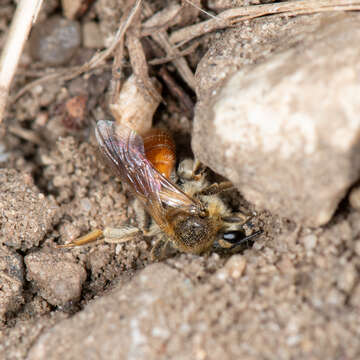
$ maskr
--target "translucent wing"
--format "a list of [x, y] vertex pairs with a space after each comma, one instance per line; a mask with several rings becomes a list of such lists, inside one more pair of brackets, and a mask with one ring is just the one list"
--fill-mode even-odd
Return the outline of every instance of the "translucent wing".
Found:
[[157, 175], [153, 170], [150, 162], [146, 160], [144, 150], [142, 138], [129, 128], [125, 126], [117, 126], [113, 121], [101, 120], [97, 122], [97, 126], [95, 130], [95, 134], [101, 151], [107, 161], [115, 171], [122, 181], [126, 182], [137, 195], [141, 197], [159, 193], [161, 187], [159, 179]]
[[143, 141], [141, 137], [135, 132], [126, 126], [117, 124], [111, 121], [101, 120], [97, 122], [95, 133], [100, 149], [108, 163], [109, 163], [121, 180], [128, 184], [150, 213], [158, 224], [163, 228], [166, 224], [166, 213], [169, 208], [177, 208], [192, 213], [196, 212], [199, 204], [183, 192], [158, 172], [145, 156]]

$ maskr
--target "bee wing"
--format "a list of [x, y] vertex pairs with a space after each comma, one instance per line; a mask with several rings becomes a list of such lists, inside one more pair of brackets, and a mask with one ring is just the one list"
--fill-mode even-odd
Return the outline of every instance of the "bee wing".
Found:
[[122, 181], [126, 182], [135, 192], [140, 197], [158, 193], [161, 187], [156, 173], [154, 173], [150, 163], [145, 156], [144, 148], [142, 138], [129, 128], [125, 126], [116, 125], [113, 121], [101, 120], [97, 122], [95, 133], [101, 151], [107, 161], [115, 171]]
[[166, 223], [166, 207], [180, 208], [186, 211], [193, 211], [192, 209], [197, 206], [196, 202], [180, 190], [157, 171], [145, 155], [143, 140], [136, 132], [125, 126], [117, 124], [113, 121], [101, 120], [97, 122], [95, 133], [101, 151], [107, 161], [115, 171], [122, 181], [128, 184], [145, 206], [160, 226]]
[[195, 212], [199, 205], [195, 200], [190, 197], [185, 193], [165, 178], [161, 180], [161, 186], [160, 197], [161, 201], [169, 207], [181, 209], [188, 212]]

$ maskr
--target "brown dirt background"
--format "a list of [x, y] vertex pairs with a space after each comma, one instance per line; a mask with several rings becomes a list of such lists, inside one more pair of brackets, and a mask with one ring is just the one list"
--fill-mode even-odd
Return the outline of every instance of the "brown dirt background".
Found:
[[[129, 294], [129, 307], [122, 308], [126, 318], [143, 307], [140, 301], [132, 303], [131, 296], [140, 297], [142, 289], [138, 275], [144, 271], [150, 279], [147, 284], [160, 282], [151, 290], [160, 294], [166, 289], [162, 303], [144, 321], [150, 329], [158, 325], [160, 314], [165, 317], [170, 334], [165, 339], [153, 332], [148, 338], [147, 350], [130, 358], [163, 359], [272, 359], [325, 359], [355, 359], [360, 357], [360, 225], [360, 214], [344, 201], [330, 224], [318, 229], [304, 229], [289, 221], [262, 212], [254, 222], [265, 231], [252, 248], [245, 250], [241, 255], [200, 257], [186, 254], [176, 254], [160, 264], [152, 265], [149, 258], [151, 242], [140, 237], [126, 244], [103, 244], [66, 250], [55, 249], [54, 245], [73, 239], [97, 227], [136, 224], [134, 200], [98, 159], [90, 129], [92, 119], [109, 118], [105, 91], [112, 70], [102, 67], [88, 76], [82, 76], [62, 84], [49, 83], [31, 90], [10, 107], [5, 121], [0, 128], [1, 147], [0, 156], [6, 156], [6, 161], [0, 163], [0, 217], [1, 241], [0, 272], [11, 275], [10, 288], [0, 287], [3, 293], [0, 332], [0, 357], [6, 359], [40, 358], [34, 349], [41, 336], [55, 326], [69, 321], [102, 299], [114, 299], [123, 292]], [[177, 103], [165, 89], [164, 96], [167, 106], [160, 105], [154, 121], [167, 127], [174, 133], [180, 159], [189, 156], [191, 120], [183, 115]], [[66, 100], [78, 94], [86, 94], [88, 98], [88, 114], [79, 130], [65, 123], [63, 105]], [[81, 344], [82, 335], [74, 341], [74, 353], [63, 352], [65, 335], [58, 332], [43, 358], [79, 358], [85, 356]], [[33, 63], [26, 48], [21, 68], [14, 84], [15, 92], [31, 78], [30, 73], [43, 71], [41, 64]], [[14, 9], [14, 3], [5, 0], [0, 23], [0, 48]], [[205, 52], [213, 35], [208, 35], [191, 59], [194, 68]], [[105, 342], [111, 344], [118, 359], [129, 357], [106, 339], [104, 330], [98, 336], [94, 348]], [[80, 48], [71, 62], [81, 63], [92, 54], [93, 50]], [[251, 208], [237, 192], [226, 198], [234, 208], [240, 204]], [[44, 15], [59, 11], [57, 1], [49, 1]], [[184, 282], [192, 284], [188, 294], [184, 289]], [[104, 353], [93, 358], [111, 358]], [[87, 327], [95, 326], [93, 322], [85, 323]], [[19, 134], [18, 128], [28, 131]], [[169, 282], [174, 285], [167, 289]]]

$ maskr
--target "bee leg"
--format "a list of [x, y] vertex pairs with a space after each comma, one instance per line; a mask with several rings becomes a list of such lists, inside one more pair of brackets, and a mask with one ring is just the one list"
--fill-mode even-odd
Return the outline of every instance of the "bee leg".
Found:
[[195, 181], [199, 181], [204, 175], [206, 168], [199, 160], [195, 159], [196, 160], [190, 159], [185, 159], [179, 164], [177, 172], [179, 177], [185, 180]]
[[105, 242], [110, 243], [123, 243], [134, 239], [140, 232], [139, 228], [138, 227], [130, 226], [124, 226], [120, 228], [106, 228], [103, 230], [103, 234]]
[[153, 223], [148, 230], [146, 229], [142, 229], [142, 232], [145, 237], [152, 237], [156, 235], [161, 233], [161, 230], [156, 223]]
[[166, 250], [168, 246], [168, 242], [165, 237], [163, 237], [158, 240], [155, 243], [151, 251], [151, 260], [154, 261], [159, 261], [163, 260], [166, 256]]
[[135, 212], [136, 221], [138, 229], [142, 232], [143, 236], [148, 237], [152, 237], [160, 233], [161, 233], [161, 231], [157, 224], [153, 221], [152, 222], [151, 218], [145, 210], [143, 206], [139, 200], [135, 199], [133, 203], [133, 207]]
[[[136, 198], [135, 198], [132, 204], [132, 208], [135, 216], [137, 227], [138, 225], [139, 229], [145, 232], [147, 227], [148, 227], [149, 221], [149, 216], [144, 208], [144, 207], [140, 201]], [[132, 213], [129, 217], [133, 216]]]
[[225, 181], [220, 183], [215, 183], [209, 186], [208, 186], [201, 190], [196, 193], [195, 195], [215, 195], [220, 193], [234, 188], [233, 184], [229, 181]]
[[257, 213], [253, 213], [249, 215], [241, 213], [235, 213], [237, 214], [222, 217], [222, 221], [224, 222], [224, 229], [222, 234], [222, 238], [218, 240], [219, 246], [223, 249], [231, 250], [241, 246], [245, 243], [249, 243], [250, 240], [259, 235], [263, 231], [259, 230], [247, 236], [243, 229], [244, 225], [248, 224]]
[[57, 248], [67, 248], [80, 246], [88, 244], [96, 241], [103, 236], [105, 242], [110, 243], [120, 243], [128, 241], [132, 239], [136, 234], [140, 232], [138, 228], [130, 226], [125, 226], [121, 228], [110, 228], [108, 227], [103, 230], [99, 229], [96, 229], [89, 233], [67, 244], [61, 245], [56, 245]]
[[94, 242], [103, 236], [103, 231], [99, 229], [95, 229], [89, 233], [67, 244], [60, 245], [56, 245], [56, 248], [67, 248], [79, 246], [91, 243], [92, 242]]
[[195, 180], [199, 180], [203, 177], [206, 170], [206, 166], [203, 164], [197, 159], [195, 159], [193, 165], [193, 179]]
[[240, 213], [235, 213], [234, 215], [226, 216], [222, 217], [222, 221], [228, 224], [232, 224], [237, 227], [241, 227], [250, 222], [256, 215], [256, 213], [249, 214], [245, 214], [238, 212]]

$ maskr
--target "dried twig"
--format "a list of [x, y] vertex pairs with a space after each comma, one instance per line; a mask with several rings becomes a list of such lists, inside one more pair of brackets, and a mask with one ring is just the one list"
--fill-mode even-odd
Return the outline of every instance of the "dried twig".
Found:
[[25, 129], [19, 126], [15, 126], [11, 125], [7, 128], [7, 131], [19, 137], [20, 138], [32, 143], [36, 144], [40, 146], [45, 146], [45, 143], [41, 138], [36, 132], [36, 131], [28, 129]]
[[32, 25], [35, 21], [39, 10], [42, 4], [42, 0], [33, 1], [25, 0], [21, 0], [18, 5], [13, 19], [10, 28], [7, 41], [3, 50], [0, 61], [0, 124], [4, 114], [10, 86], [13, 78], [25, 43]]
[[124, 50], [124, 41], [120, 41], [116, 50], [114, 54], [114, 59], [112, 67], [112, 77], [110, 81], [110, 103], [114, 103], [116, 100], [116, 98], [120, 91], [122, 86], [123, 80], [123, 74], [122, 70], [123, 66]]
[[182, 7], [181, 5], [177, 4], [173, 4], [160, 11], [156, 13], [143, 23], [142, 22], [141, 37], [148, 36], [160, 31], [166, 30], [170, 27], [177, 24]]
[[[194, 76], [185, 59], [181, 57], [179, 58], [175, 58], [173, 61], [178, 71], [184, 80], [188, 85], [191, 89], [195, 90], [195, 80]], [[158, 43], [165, 51], [167, 56], [175, 57], [180, 55], [179, 50], [170, 44], [166, 31], [163, 30], [159, 32], [151, 35], [152, 39]], [[154, 13], [148, 3], [143, 3], [143, 11], [146, 16], [150, 16]]]
[[159, 71], [159, 75], [160, 75], [167, 86], [172, 95], [179, 101], [180, 108], [184, 112], [188, 119], [192, 119], [193, 115], [194, 108], [194, 104], [190, 97], [175, 81], [167, 70], [165, 66], [162, 66]]
[[261, 5], [255, 5], [231, 9], [224, 11], [217, 15], [217, 19], [212, 19], [183, 28], [173, 32], [170, 36], [169, 39], [172, 44], [176, 44], [181, 43], [181, 45], [197, 37], [216, 30], [228, 27], [243, 21], [267, 15], [272, 15], [281, 13], [291, 15], [309, 14], [319, 12], [341, 11], [360, 10], [360, 1], [350, 0], [300, 0], [298, 1], [292, 1]]
[[[158, 72], [159, 76], [162, 78], [170, 92], [178, 101], [181, 109], [190, 120], [193, 116], [194, 104], [192, 100], [185, 90], [179, 85], [168, 71], [166, 67], [162, 66]], [[147, 39], [148, 46], [152, 53], [160, 59], [164, 54], [164, 50], [160, 48], [156, 42], [150, 39]]]
[[[122, 70], [124, 65], [125, 43], [123, 36], [118, 43], [116, 50], [114, 54], [114, 59], [112, 67], [112, 77], [110, 83], [110, 99], [109, 103], [112, 104], [116, 101], [117, 97], [120, 92], [123, 82], [123, 74]], [[125, 11], [121, 18], [120, 23], [126, 22], [127, 17], [129, 12]], [[139, 12], [137, 11], [132, 21], [138, 16]]]
[[192, 44], [183, 50], [180, 51], [175, 55], [163, 57], [159, 57], [148, 61], [149, 65], [159, 65], [167, 63], [173, 61], [178, 58], [186, 56], [194, 52], [196, 48], [200, 45], [200, 40], [195, 40]]
[[161, 97], [158, 92], [151, 80], [148, 73], [148, 67], [146, 59], [140, 40], [140, 28], [131, 28], [128, 32], [126, 38], [126, 45], [128, 49], [129, 53], [130, 61], [132, 66], [133, 72], [137, 79], [139, 81], [143, 84], [143, 88], [156, 100], [162, 101]]
[[130, 62], [132, 66], [133, 72], [136, 78], [139, 88], [144, 94], [146, 96], [151, 96], [155, 100], [160, 102], [162, 99], [159, 93], [155, 87], [149, 76], [148, 70], [148, 66], [145, 54], [141, 42], [141, 30], [140, 11], [137, 16], [134, 20], [131, 26], [128, 30], [126, 34], [126, 44], [129, 54]]

